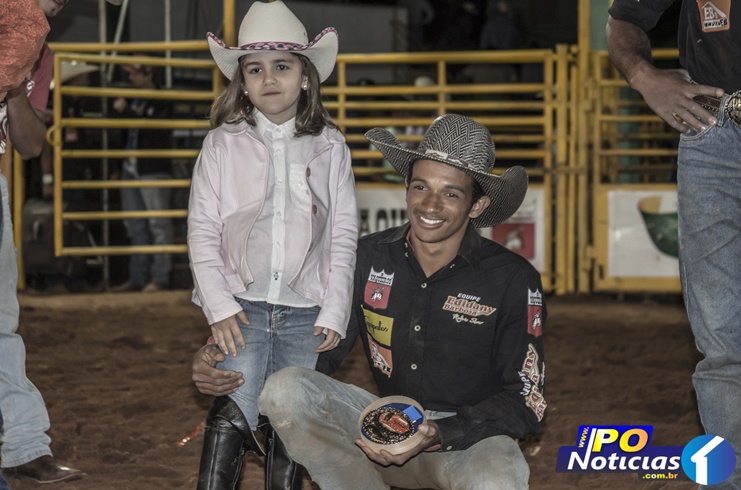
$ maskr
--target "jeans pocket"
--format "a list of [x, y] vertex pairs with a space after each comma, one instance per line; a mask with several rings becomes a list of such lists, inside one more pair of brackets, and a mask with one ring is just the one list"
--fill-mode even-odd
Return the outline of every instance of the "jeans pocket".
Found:
[[683, 143], [696, 141], [701, 139], [707, 135], [713, 130], [718, 128], [718, 126], [712, 125], [707, 125], [703, 131], [697, 131], [693, 129], [686, 133], [680, 133], [680, 145]]

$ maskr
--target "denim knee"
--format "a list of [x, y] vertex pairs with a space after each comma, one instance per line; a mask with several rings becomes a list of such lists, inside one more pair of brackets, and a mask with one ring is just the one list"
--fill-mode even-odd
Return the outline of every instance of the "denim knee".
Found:
[[299, 404], [304, 405], [307, 401], [305, 379], [316, 371], [301, 367], [287, 367], [269, 376], [266, 381], [258, 402], [260, 412], [269, 418], [278, 417], [283, 418], [282, 414], [288, 414], [295, 413], [295, 409]]

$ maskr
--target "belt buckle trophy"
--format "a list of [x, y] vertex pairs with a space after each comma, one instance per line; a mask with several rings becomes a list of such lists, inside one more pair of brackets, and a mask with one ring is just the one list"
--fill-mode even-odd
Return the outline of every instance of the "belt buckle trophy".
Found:
[[741, 127], [741, 90], [739, 90], [730, 95], [726, 101], [724, 109], [727, 116], [736, 126]]

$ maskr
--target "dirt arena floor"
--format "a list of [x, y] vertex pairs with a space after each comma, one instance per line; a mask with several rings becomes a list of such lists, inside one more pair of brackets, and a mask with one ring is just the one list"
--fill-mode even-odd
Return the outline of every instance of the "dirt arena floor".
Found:
[[[59, 460], [86, 472], [84, 479], [47, 488], [70, 490], [130, 490], [194, 489], [196, 484], [202, 433], [181, 447], [177, 443], [203, 423], [211, 398], [198, 394], [190, 378], [190, 364], [193, 354], [210, 333], [199, 309], [190, 304], [188, 292], [176, 291], [150, 294], [35, 296], [21, 294], [21, 332], [27, 344], [29, 378], [41, 389], [51, 416], [52, 449]], [[531, 490], [582, 488], [636, 489], [697, 488], [690, 482], [651, 482], [639, 480], [635, 474], [566, 474], [554, 472], [559, 446], [574, 445], [578, 425], [637, 424], [654, 426], [653, 446], [682, 446], [701, 432], [690, 375], [698, 358], [682, 305], [677, 298], [652, 299], [638, 298], [621, 302], [611, 297], [549, 298], [549, 322], [544, 334], [548, 377], [547, 388], [548, 411], [540, 435], [521, 443], [531, 469]], [[371, 388], [371, 380], [363, 354], [357, 349], [338, 375], [342, 380]], [[262, 468], [255, 457], [245, 467], [240, 489], [262, 489]], [[13, 490], [38, 489], [31, 481], [10, 479]], [[303, 488], [316, 488], [306, 477]]]

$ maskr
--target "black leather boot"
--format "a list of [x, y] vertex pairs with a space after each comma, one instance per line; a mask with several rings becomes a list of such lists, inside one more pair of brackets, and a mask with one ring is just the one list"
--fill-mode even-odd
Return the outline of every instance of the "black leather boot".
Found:
[[260, 455], [265, 455], [265, 445], [260, 433], [255, 434], [250, 428], [243, 414], [235, 402], [228, 397], [217, 397], [208, 415], [204, 432], [204, 443], [201, 458], [197, 490], [231, 490], [235, 488], [239, 478], [246, 450], [256, 451]]
[[265, 464], [265, 490], [301, 490], [302, 486], [303, 467], [292, 460], [285, 446], [280, 439], [274, 429], [270, 426], [266, 424], [266, 432], [267, 452]]

